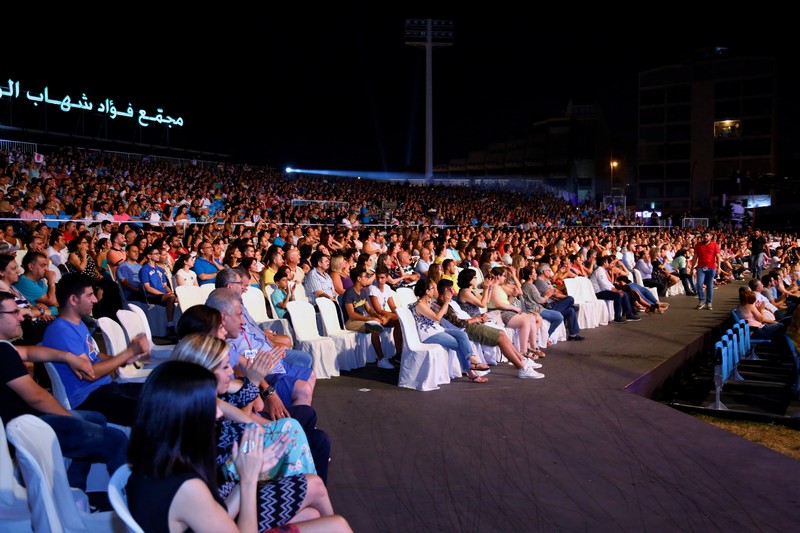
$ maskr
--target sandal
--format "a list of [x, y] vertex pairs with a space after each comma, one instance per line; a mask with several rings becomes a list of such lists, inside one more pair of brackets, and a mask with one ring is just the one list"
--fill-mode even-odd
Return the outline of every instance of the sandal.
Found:
[[[486, 383], [489, 381], [488, 378], [483, 377], [479, 375], [472, 370], [470, 370], [467, 374], [467, 378], [468, 378], [470, 382], [477, 383]], [[469, 375], [472, 374], [474, 375]]]
[[483, 363], [479, 363], [471, 362], [470, 365], [470, 370], [479, 371], [485, 371], [490, 370], [490, 366]]
[[527, 353], [535, 357], [544, 357], [546, 356], [545, 352], [538, 348], [533, 349], [529, 348], [528, 349]]

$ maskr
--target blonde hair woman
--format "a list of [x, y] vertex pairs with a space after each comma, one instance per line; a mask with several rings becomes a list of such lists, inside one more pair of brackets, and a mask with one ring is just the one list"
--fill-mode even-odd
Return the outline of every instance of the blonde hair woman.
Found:
[[[291, 418], [285, 418], [264, 425], [264, 446], [270, 446], [273, 442], [288, 440], [286, 452], [267, 473], [267, 478], [272, 481], [258, 485], [260, 532], [283, 523], [280, 519], [288, 517], [288, 521], [293, 522], [333, 515], [333, 509], [324, 483], [316, 471], [304, 431], [297, 421]], [[231, 379], [232, 371], [229, 360], [229, 346], [225, 341], [213, 336], [200, 333], [191, 333], [182, 338], [173, 351], [171, 359], [197, 364], [209, 370], [214, 374], [217, 384], [218, 405], [223, 413], [216, 445], [216, 463], [218, 470], [218, 495], [224, 499], [233, 493], [237, 484], [234, 463], [233, 445], [240, 440], [251, 420], [234, 413], [241, 404], [249, 404], [259, 393], [257, 386], [247, 379], [239, 380]], [[291, 508], [287, 514], [286, 509], [274, 505], [279, 500]]]

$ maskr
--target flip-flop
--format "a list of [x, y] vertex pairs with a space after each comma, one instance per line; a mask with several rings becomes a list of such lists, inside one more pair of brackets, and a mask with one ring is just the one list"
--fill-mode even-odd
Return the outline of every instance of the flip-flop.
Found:
[[488, 378], [483, 377], [479, 375], [471, 376], [467, 372], [467, 378], [468, 378], [470, 382], [477, 383], [486, 383], [489, 381]]

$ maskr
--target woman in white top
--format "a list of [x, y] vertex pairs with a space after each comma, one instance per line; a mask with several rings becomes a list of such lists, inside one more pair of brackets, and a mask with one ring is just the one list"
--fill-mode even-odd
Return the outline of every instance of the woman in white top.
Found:
[[173, 270], [173, 285], [176, 287], [186, 285], [199, 286], [197, 275], [192, 269], [195, 262], [196, 255], [193, 253], [191, 254], [184, 254], [180, 255], [175, 263]]
[[505, 326], [518, 330], [519, 346], [520, 352], [531, 358], [545, 357], [545, 353], [537, 346], [536, 338], [541, 322], [541, 317], [538, 313], [524, 312], [521, 307], [512, 304], [509, 297], [521, 296], [522, 292], [520, 284], [516, 277], [513, 267], [496, 266], [492, 268], [488, 274], [498, 282], [486, 290], [490, 291], [488, 310], [499, 310]]

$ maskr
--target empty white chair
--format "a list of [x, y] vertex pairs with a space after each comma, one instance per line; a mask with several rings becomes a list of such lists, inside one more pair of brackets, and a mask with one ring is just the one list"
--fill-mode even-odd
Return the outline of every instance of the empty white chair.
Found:
[[363, 367], [367, 364], [367, 351], [364, 345], [359, 346], [359, 337], [371, 338], [369, 334], [362, 334], [342, 328], [339, 323], [337, 306], [332, 301], [326, 298], [318, 298], [317, 304], [321, 317], [325, 335], [333, 340], [336, 348], [338, 365], [340, 370], [350, 370]]
[[307, 294], [303, 284], [297, 282], [295, 290], [295, 300], [300, 301], [309, 302]]
[[[105, 342], [107, 355], [117, 355], [126, 349], [128, 345], [124, 331], [119, 323], [108, 317], [101, 317], [96, 320]], [[141, 368], [137, 368], [134, 364], [122, 365], [117, 370], [117, 379], [124, 382], [143, 382], [153, 369]]]
[[269, 329], [277, 333], [286, 335], [292, 338], [292, 334], [287, 319], [274, 319], [270, 318], [267, 310], [267, 304], [264, 293], [250, 286], [242, 295], [242, 303], [251, 316], [262, 329]]
[[17, 480], [14, 474], [15, 467], [11, 458], [3, 423], [0, 418], [0, 523], [4, 532], [14, 533], [31, 531], [31, 513], [28, 506], [27, 491]]
[[114, 510], [125, 524], [129, 533], [145, 533], [139, 525], [132, 516], [128, 507], [126, 492], [126, 485], [131, 472], [129, 465], [122, 465], [114, 472], [109, 481], [108, 488], [108, 498]]
[[310, 303], [301, 301], [292, 301], [287, 304], [287, 309], [291, 317], [296, 339], [296, 349], [310, 353], [313, 360], [313, 369], [318, 379], [325, 379], [341, 375], [340, 374], [335, 343], [332, 339], [320, 335], [317, 326], [315, 309]]
[[127, 343], [129, 344], [133, 338], [140, 334], [145, 334], [150, 344], [151, 354], [152, 358], [163, 359], [169, 358], [176, 344], [156, 345], [153, 341], [152, 334], [144, 311], [137, 307], [133, 307], [133, 309], [121, 309], [117, 311], [116, 315], [124, 331]]
[[417, 299], [412, 288], [406, 287], [400, 287], [395, 291], [399, 300], [395, 302], [398, 307], [406, 307], [411, 304], [417, 301]]
[[10, 421], [7, 428], [8, 440], [16, 449], [16, 457], [26, 486], [28, 501], [32, 516], [32, 527], [33, 531], [64, 532], [82, 531], [93, 532], [125, 532], [125, 525], [113, 511], [106, 512], [88, 513], [88, 498], [85, 507], [76, 503], [74, 492], [69, 486], [63, 458], [57, 438], [52, 428], [36, 416], [30, 415], [22, 415]]
[[183, 285], [176, 288], [175, 292], [178, 300], [177, 301], [181, 311], [184, 312], [192, 306], [200, 304], [204, 304], [210, 292], [208, 288], [214, 289], [214, 284], [206, 284], [208, 285], [201, 286]]
[[589, 329], [608, 324], [609, 319], [609, 314], [608, 307], [605, 301], [598, 300], [591, 285], [591, 281], [587, 277], [578, 276], [580, 277], [568, 278], [564, 280], [568, 295], [573, 297], [575, 302], [578, 306], [578, 311], [577, 316], [579, 325], [581, 329]]
[[403, 335], [403, 347], [398, 386], [423, 391], [439, 390], [440, 385], [450, 383], [451, 379], [451, 370], [450, 357], [447, 350], [442, 345], [421, 343], [415, 322], [410, 310], [404, 306], [398, 306], [396, 311], [398, 315]]

